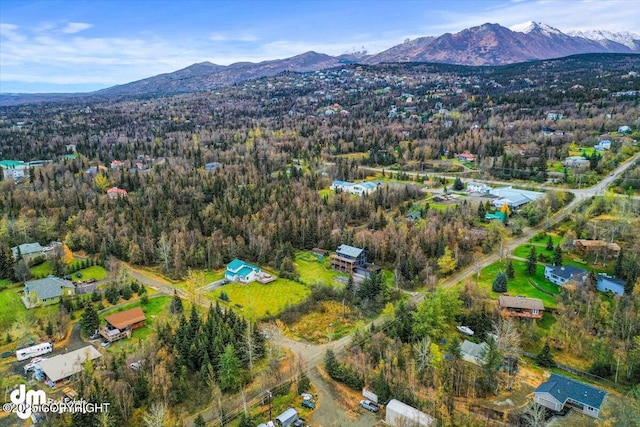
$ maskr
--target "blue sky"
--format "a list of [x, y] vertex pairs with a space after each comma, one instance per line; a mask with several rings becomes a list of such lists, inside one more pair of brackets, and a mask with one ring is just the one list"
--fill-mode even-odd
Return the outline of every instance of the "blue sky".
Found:
[[191, 0], [159, 1], [148, 0], [70, 1], [54, 1], [0, 0], [0, 92], [74, 92], [95, 90], [177, 70], [197, 62], [208, 61], [223, 65], [241, 61], [258, 61], [288, 57], [311, 50], [334, 55], [365, 49], [370, 53], [376, 53], [410, 38], [454, 32], [487, 22], [509, 26], [531, 20], [543, 22], [564, 31], [594, 29], [640, 33], [640, 0], [451, 0], [447, 1], [425, 0], [291, 0], [287, 1]]

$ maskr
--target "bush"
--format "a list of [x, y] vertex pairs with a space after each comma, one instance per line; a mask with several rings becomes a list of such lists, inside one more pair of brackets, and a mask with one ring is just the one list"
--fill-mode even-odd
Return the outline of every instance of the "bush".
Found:
[[147, 305], [149, 300], [148, 296], [147, 294], [143, 294], [140, 298], [140, 301], [142, 305]]
[[220, 300], [224, 301], [225, 302], [229, 302], [229, 298], [227, 293], [225, 291], [221, 291], [220, 295], [219, 296]]
[[122, 288], [121, 293], [122, 297], [126, 300], [129, 300], [132, 296], [133, 292], [130, 286], [128, 285], [126, 285]]
[[133, 281], [130, 286], [131, 286], [131, 290], [136, 293], [138, 293], [140, 286], [137, 281]]

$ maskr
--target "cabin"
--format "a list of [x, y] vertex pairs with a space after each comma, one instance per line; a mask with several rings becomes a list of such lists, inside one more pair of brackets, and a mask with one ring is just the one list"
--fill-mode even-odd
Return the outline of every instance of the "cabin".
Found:
[[100, 328], [99, 333], [106, 341], [113, 342], [125, 338], [131, 337], [132, 331], [145, 325], [146, 317], [140, 306], [135, 308], [110, 315], [105, 317], [106, 325]]
[[356, 267], [364, 267], [367, 261], [364, 249], [357, 248], [346, 244], [341, 244], [337, 249], [335, 254], [331, 254], [331, 268], [338, 271], [346, 273], [353, 273]]
[[550, 378], [535, 389], [533, 393], [535, 402], [556, 412], [562, 411], [565, 407], [569, 407], [593, 418], [598, 418], [600, 409], [607, 392], [578, 381], [556, 374], [551, 374]]
[[516, 297], [506, 296], [499, 296], [498, 306], [499, 304], [499, 311], [504, 318], [515, 317], [529, 319], [542, 319], [544, 310], [545, 310], [542, 300], [535, 298]]
[[589, 256], [594, 255], [600, 256], [606, 259], [611, 259], [617, 257], [621, 249], [617, 243], [612, 242], [610, 243], [604, 240], [598, 240], [578, 239], [574, 241], [574, 249], [580, 254]]

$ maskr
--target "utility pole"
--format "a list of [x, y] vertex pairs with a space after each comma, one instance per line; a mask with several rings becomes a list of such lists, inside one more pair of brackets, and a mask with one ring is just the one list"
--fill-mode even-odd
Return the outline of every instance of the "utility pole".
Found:
[[269, 397], [269, 421], [272, 421], [272, 404], [271, 406], [272, 398], [272, 394], [270, 390], [268, 390], [266, 391]]

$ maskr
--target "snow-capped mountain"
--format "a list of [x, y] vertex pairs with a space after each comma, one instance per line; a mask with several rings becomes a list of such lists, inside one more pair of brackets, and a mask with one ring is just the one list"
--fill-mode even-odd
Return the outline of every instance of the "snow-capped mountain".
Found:
[[517, 32], [527, 34], [536, 31], [546, 35], [559, 35], [564, 33], [559, 30], [546, 24], [539, 22], [529, 21], [524, 23], [519, 24], [509, 27], [510, 31]]
[[636, 51], [640, 49], [640, 35], [628, 32], [612, 32], [604, 30], [590, 30], [588, 31], [569, 31], [567, 34], [573, 37], [580, 37], [598, 42], [604, 46], [606, 46], [612, 42], [626, 46], [630, 49]]

